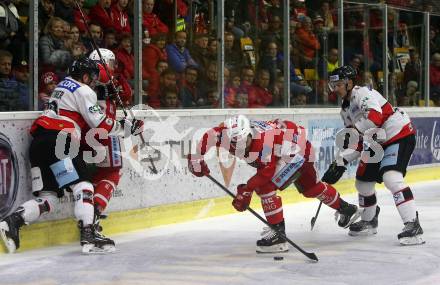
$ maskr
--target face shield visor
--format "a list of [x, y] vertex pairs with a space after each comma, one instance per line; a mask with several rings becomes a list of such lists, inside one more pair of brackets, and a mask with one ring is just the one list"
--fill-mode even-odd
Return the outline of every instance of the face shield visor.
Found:
[[347, 85], [347, 79], [341, 78], [340, 79], [339, 75], [331, 75], [330, 77], [329, 75], [329, 79], [328, 86], [330, 91], [332, 92], [336, 91], [336, 89], [340, 88]]

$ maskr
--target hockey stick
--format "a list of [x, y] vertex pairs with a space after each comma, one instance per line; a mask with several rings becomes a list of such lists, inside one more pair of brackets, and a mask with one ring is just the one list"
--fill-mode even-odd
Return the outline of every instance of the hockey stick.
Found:
[[[248, 207], [247, 210], [250, 212], [261, 221], [266, 225], [276, 232], [284, 239], [295, 248], [300, 252], [310, 259], [316, 261], [318, 261], [318, 257], [313, 253], [307, 252], [300, 247], [291, 240], [283, 233], [282, 233], [276, 229], [257, 213], [252, 208]], [[233, 198], [236, 196], [217, 180], [210, 175], [207, 175], [208, 178]]]
[[[90, 40], [93, 47], [97, 52], [101, 63], [105, 71], [107, 76], [111, 79], [112, 77], [108, 69], [107, 65], [103, 59], [102, 55], [96, 42], [91, 35], [88, 24], [81, 6], [79, 5], [78, 0], [73, 0], [80, 13], [81, 17], [84, 22], [84, 25], [89, 36], [90, 36]], [[134, 112], [130, 109], [126, 110], [119, 94], [119, 91], [114, 84], [113, 80], [109, 80], [114, 90], [118, 90], [116, 92], [116, 102], [121, 108], [123, 112], [125, 117], [131, 116], [132, 119], [135, 119]], [[142, 133], [138, 133], [141, 140], [141, 144], [140, 149], [150, 146], [146, 142], [144, 138]], [[152, 164], [153, 168], [150, 168], [154, 174], [157, 174], [157, 170], [150, 155], [149, 159], [151, 164]]]
[[316, 213], [314, 217], [312, 217], [311, 222], [311, 232], [313, 229], [315, 224], [320, 211], [322, 205], [322, 201], [321, 200], [317, 209]]

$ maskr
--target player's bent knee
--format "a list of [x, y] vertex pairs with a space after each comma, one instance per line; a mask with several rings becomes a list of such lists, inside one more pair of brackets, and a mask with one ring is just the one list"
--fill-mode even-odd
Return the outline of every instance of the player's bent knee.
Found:
[[403, 174], [400, 172], [393, 170], [392, 170], [385, 172], [383, 175], [383, 181], [385, 185], [385, 187], [391, 191], [393, 193], [395, 193], [407, 187], [404, 182]]
[[361, 181], [356, 179], [355, 183], [355, 187], [359, 194], [360, 194], [363, 196], [370, 196], [374, 194], [375, 194], [375, 186], [376, 182], [369, 182]]

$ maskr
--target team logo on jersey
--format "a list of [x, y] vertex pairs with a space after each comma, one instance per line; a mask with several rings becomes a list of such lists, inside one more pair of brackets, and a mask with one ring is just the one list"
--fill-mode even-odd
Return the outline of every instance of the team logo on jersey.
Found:
[[8, 214], [14, 204], [18, 190], [18, 185], [19, 173], [16, 155], [12, 149], [11, 144], [9, 140], [4, 134], [0, 133], [0, 219]]
[[103, 114], [101, 107], [97, 104], [94, 105], [89, 107], [89, 109], [88, 109], [90, 113], [96, 113]]

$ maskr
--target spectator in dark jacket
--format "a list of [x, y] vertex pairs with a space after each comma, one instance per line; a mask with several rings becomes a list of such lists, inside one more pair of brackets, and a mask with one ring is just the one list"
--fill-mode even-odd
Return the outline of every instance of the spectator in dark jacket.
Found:
[[13, 58], [11, 53], [5, 50], [0, 50], [0, 111], [13, 111], [28, 110], [29, 102], [29, 90], [26, 85], [23, 84], [14, 79], [11, 75]]
[[60, 1], [55, 1], [55, 16], [60, 18], [68, 22], [69, 23], [73, 23], [74, 21], [74, 16], [73, 14], [74, 10], [72, 6], [72, 0], [58, 0]]
[[183, 73], [186, 67], [190, 65], [198, 67], [198, 65], [193, 59], [190, 54], [188, 49], [186, 47], [187, 35], [185, 31], [177, 31], [175, 35], [174, 43], [166, 45], [166, 49], [170, 66], [172, 68], [178, 73]]
[[197, 92], [197, 84], [198, 72], [197, 68], [192, 66], [188, 66], [185, 70], [183, 77], [180, 84], [179, 92], [180, 98], [182, 105], [182, 107], [186, 108], [197, 107], [201, 102], [198, 100], [200, 99]]

